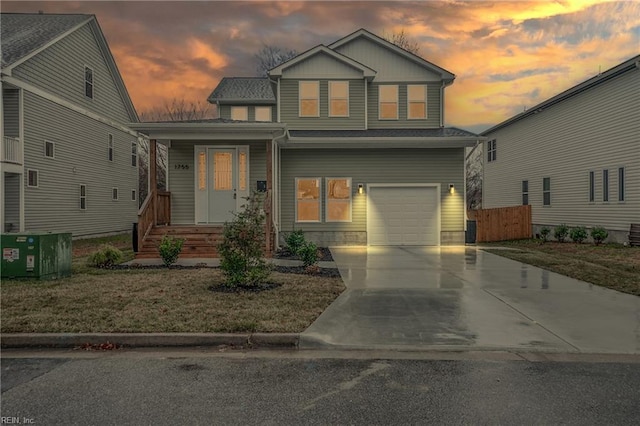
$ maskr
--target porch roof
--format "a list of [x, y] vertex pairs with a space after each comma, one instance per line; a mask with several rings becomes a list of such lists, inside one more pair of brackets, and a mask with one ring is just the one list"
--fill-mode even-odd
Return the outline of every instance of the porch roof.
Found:
[[129, 123], [130, 128], [146, 135], [151, 139], [162, 140], [258, 140], [263, 139], [268, 140], [284, 136], [286, 131], [286, 125], [280, 123], [250, 122], [219, 119], [212, 119], [208, 120], [201, 120], [174, 122], [163, 122]]

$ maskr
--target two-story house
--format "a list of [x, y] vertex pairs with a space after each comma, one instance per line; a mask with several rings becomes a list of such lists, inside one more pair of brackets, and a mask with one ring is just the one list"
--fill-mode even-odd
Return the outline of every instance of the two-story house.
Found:
[[2, 59], [1, 70], [0, 129], [2, 144], [0, 151], [0, 223], [2, 232], [22, 232], [37, 231], [70, 232], [76, 237], [127, 231], [137, 218], [138, 202], [138, 169], [137, 146], [139, 134], [129, 127], [128, 123], [137, 121], [137, 115], [101, 29], [94, 15], [4, 14], [0, 14]]
[[[322, 245], [422, 245], [463, 244], [465, 225], [465, 148], [476, 144], [481, 137], [463, 130], [444, 127], [444, 89], [454, 82], [452, 73], [402, 49], [365, 30], [361, 29], [327, 46], [317, 46], [269, 71], [269, 78], [224, 78], [207, 99], [218, 105], [219, 119], [188, 123], [141, 123], [132, 126], [152, 139], [169, 147], [169, 192], [153, 203], [162, 211], [170, 211], [170, 217], [162, 217], [173, 225], [219, 226], [241, 208], [245, 196], [252, 190], [266, 191], [267, 232], [275, 246], [289, 232], [301, 228], [310, 240]], [[185, 255], [214, 255], [214, 250], [202, 250], [192, 247]], [[141, 236], [154, 233], [147, 219], [140, 230]]]

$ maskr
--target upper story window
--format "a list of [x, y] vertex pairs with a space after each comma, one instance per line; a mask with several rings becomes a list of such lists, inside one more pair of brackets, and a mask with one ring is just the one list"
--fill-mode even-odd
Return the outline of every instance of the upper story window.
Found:
[[494, 139], [487, 142], [487, 158], [488, 162], [491, 162], [496, 161], [496, 153], [497, 149], [496, 140]]
[[329, 117], [349, 117], [349, 81], [329, 81]]
[[255, 121], [258, 122], [271, 122], [272, 120], [271, 116], [272, 110], [273, 109], [269, 106], [270, 107], [255, 107]]
[[50, 158], [55, 158], [55, 146], [54, 142], [46, 140], [44, 142], [44, 156]]
[[108, 159], [109, 161], [113, 161], [114, 157], [114, 143], [113, 136], [112, 134], [108, 134]]
[[234, 120], [243, 121], [247, 121], [248, 119], [248, 108], [246, 107], [231, 107], [231, 119]]
[[408, 119], [427, 119], [427, 110], [426, 106], [427, 94], [427, 85], [408, 85], [407, 88], [408, 115]]
[[299, 117], [319, 117], [319, 81], [299, 81]]
[[618, 167], [618, 201], [621, 202], [625, 201], [625, 169], [624, 167], [620, 167], [619, 169]]
[[133, 167], [137, 167], [137, 144], [136, 142], [132, 142], [131, 145], [131, 164]]
[[84, 76], [85, 86], [85, 96], [88, 98], [93, 99], [94, 95], [94, 80], [93, 69], [89, 67], [85, 66], [84, 72], [85, 78]]
[[603, 202], [608, 202], [609, 200], [609, 171], [605, 169], [602, 174], [603, 197]]
[[379, 119], [389, 119], [398, 120], [398, 85], [379, 85]]
[[543, 178], [543, 205], [546, 206], [550, 206], [551, 204], [551, 194], [550, 177], [547, 177]]

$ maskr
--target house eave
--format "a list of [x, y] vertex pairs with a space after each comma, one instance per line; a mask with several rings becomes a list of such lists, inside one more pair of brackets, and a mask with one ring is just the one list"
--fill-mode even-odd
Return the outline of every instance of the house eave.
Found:
[[286, 126], [279, 123], [266, 124], [264, 123], [184, 123], [177, 122], [173, 123], [130, 123], [129, 126], [133, 129], [148, 136], [151, 139], [174, 140], [270, 140], [277, 136], [282, 135], [286, 130]]
[[324, 138], [302, 137], [291, 137], [279, 143], [283, 148], [314, 149], [361, 149], [392, 148], [459, 148], [472, 147], [476, 145], [478, 141], [482, 141], [487, 138], [470, 137], [422, 137], [388, 138], [382, 137], [378, 138], [366, 137]]

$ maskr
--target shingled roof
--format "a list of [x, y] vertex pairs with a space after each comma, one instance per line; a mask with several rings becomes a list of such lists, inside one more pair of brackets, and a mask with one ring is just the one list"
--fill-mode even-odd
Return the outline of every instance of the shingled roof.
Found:
[[290, 130], [291, 137], [326, 138], [346, 138], [350, 137], [369, 138], [405, 137], [414, 138], [475, 138], [479, 135], [454, 127], [446, 128], [407, 129], [379, 129], [357, 130]]
[[268, 78], [258, 77], [224, 77], [209, 96], [208, 101], [212, 103], [229, 104], [227, 103], [242, 104], [276, 104], [276, 99], [275, 94], [271, 83]]
[[81, 24], [93, 19], [93, 15], [79, 14], [33, 14], [11, 13], [1, 13], [0, 18], [0, 35], [2, 54], [2, 68], [7, 67], [15, 63]]

